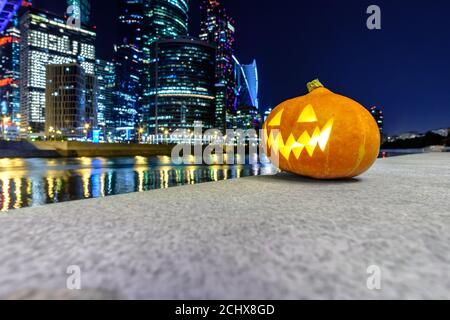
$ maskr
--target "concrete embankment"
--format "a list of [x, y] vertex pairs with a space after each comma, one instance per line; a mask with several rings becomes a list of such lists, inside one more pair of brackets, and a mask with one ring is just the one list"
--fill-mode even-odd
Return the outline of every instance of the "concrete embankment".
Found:
[[29, 142], [25, 141], [17, 142], [10, 142], [0, 141], [0, 158], [12, 158], [19, 157], [23, 158], [44, 157], [52, 158], [55, 157], [114, 157], [141, 156], [170, 155], [173, 146], [169, 145], [155, 145], [133, 144], [97, 144], [77, 142]]
[[[47, 158], [70, 157], [124, 157], [141, 156], [145, 157], [156, 156], [170, 156], [175, 145], [159, 145], [137, 144], [97, 144], [82, 142], [56, 142], [52, 141], [38, 142], [30, 142], [26, 141], [16, 142], [12, 142], [0, 141], [0, 158]], [[200, 156], [206, 151], [211, 154], [215, 154], [215, 149], [202, 146]], [[192, 155], [196, 154], [195, 146], [187, 147], [187, 152]], [[182, 156], [184, 151], [184, 147], [180, 147], [177, 154]], [[240, 150], [236, 147], [233, 154], [238, 154]], [[247, 155], [249, 151], [248, 146], [244, 150]], [[222, 152], [226, 153], [226, 148], [224, 147]]]
[[[361, 177], [348, 181], [315, 181], [287, 174], [255, 177], [138, 193], [16, 210], [0, 217], [1, 232], [0, 237], [0, 298], [34, 298], [45, 297], [61, 299], [73, 298], [178, 299], [450, 299], [450, 153], [432, 153], [380, 159], [370, 171]], [[66, 289], [67, 267], [77, 265], [81, 271], [82, 290], [75, 292]], [[375, 277], [379, 277], [382, 290], [371, 290], [370, 285], [378, 282]]]

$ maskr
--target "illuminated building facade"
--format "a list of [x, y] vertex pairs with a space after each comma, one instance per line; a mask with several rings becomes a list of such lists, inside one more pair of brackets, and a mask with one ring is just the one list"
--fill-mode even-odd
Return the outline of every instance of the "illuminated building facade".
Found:
[[98, 89], [96, 75], [92, 74], [85, 74], [85, 103], [86, 101], [85, 110], [85, 120], [84, 118], [85, 124], [89, 124], [89, 128], [97, 128], [98, 122], [98, 117], [97, 119], [98, 111]]
[[151, 54], [150, 76], [153, 81], [150, 90], [150, 110], [147, 120], [149, 133], [155, 136], [171, 134], [176, 129], [192, 130], [202, 122], [203, 129], [214, 128], [215, 61], [215, 47], [198, 40], [186, 38], [177, 38], [179, 39], [157, 41], [151, 48]]
[[265, 122], [272, 112], [273, 110], [273, 108], [268, 108], [264, 113], [264, 120], [263, 118], [264, 122]]
[[15, 15], [9, 23], [3, 33], [0, 32], [0, 115], [10, 117], [13, 122], [16, 123], [20, 122], [20, 89], [19, 85], [20, 81], [20, 33], [18, 16], [23, 9], [28, 6], [31, 6], [31, 1], [26, 2], [22, 2], [23, 7], [16, 11]]
[[255, 59], [251, 64], [245, 65], [239, 63], [237, 59], [235, 59], [235, 73], [237, 93], [237, 105], [249, 105], [259, 109], [259, 79], [257, 65]]
[[48, 65], [46, 67], [46, 88], [45, 131], [47, 136], [58, 135], [70, 137], [81, 136], [84, 129], [84, 123], [90, 120], [87, 115], [87, 104], [85, 91], [86, 89], [86, 77], [83, 69], [79, 64]]
[[234, 75], [236, 87], [235, 86], [236, 109], [232, 116], [233, 121], [232, 122], [234, 129], [259, 129], [261, 126], [262, 118], [259, 112], [259, 86], [258, 71], [256, 61], [254, 61], [249, 65], [240, 64], [238, 60], [233, 56], [235, 64], [235, 75]]
[[45, 122], [46, 78], [46, 66], [50, 64], [64, 64], [79, 63], [87, 75], [94, 75], [96, 58], [95, 45], [96, 34], [93, 30], [85, 28], [79, 29], [68, 26], [63, 18], [35, 8], [30, 8], [22, 15], [20, 24], [21, 36], [20, 61], [21, 79], [20, 86], [21, 102], [22, 126], [31, 127], [33, 131], [43, 131]]
[[67, 5], [76, 7], [79, 11], [78, 13], [79, 17], [76, 18], [79, 18], [82, 24], [88, 24], [90, 23], [91, 11], [91, 0], [67, 0]]
[[224, 8], [218, 0], [202, 0], [201, 7], [202, 16], [201, 19], [201, 28], [200, 39], [212, 44], [217, 47], [216, 60], [216, 93], [215, 108], [216, 128], [224, 131], [231, 126], [232, 116], [236, 113], [235, 96], [234, 64], [233, 55], [234, 51], [235, 33], [234, 21], [226, 12]]
[[5, 32], [3, 36], [0, 36], [0, 116], [7, 116], [12, 118], [14, 122], [18, 121], [17, 116], [20, 112], [20, 91], [19, 87], [20, 73], [20, 31], [12, 24]]
[[375, 106], [371, 108], [370, 111], [372, 115], [376, 121], [382, 136], [384, 133], [384, 113], [382, 109]]
[[116, 130], [118, 140], [132, 140], [134, 136], [134, 132], [137, 125], [140, 121], [142, 88], [141, 84], [142, 68], [142, 39], [143, 17], [143, 4], [142, 0], [122, 0], [119, 4], [119, 32], [120, 42], [114, 47], [114, 64], [116, 76], [116, 86], [114, 94], [112, 117], [113, 126]]
[[13, 19], [16, 13], [19, 9], [22, 3], [22, 0], [0, 0], [0, 33], [1, 33], [7, 28], [9, 24]]
[[98, 126], [104, 128], [114, 128], [113, 113], [113, 108], [114, 104], [113, 100], [113, 96], [115, 88], [115, 81], [116, 77], [115, 72], [115, 67], [114, 63], [108, 61], [97, 59], [96, 64], [96, 69], [95, 74], [97, 78], [98, 98], [97, 96], [98, 110], [97, 120], [98, 122]]
[[233, 117], [233, 129], [240, 130], [247, 130], [251, 129], [258, 130], [262, 127], [262, 117], [257, 108], [252, 106], [244, 105], [239, 107]]
[[[166, 39], [172, 39], [187, 36], [188, 32], [188, 10], [189, 12], [188, 0], [143, 0], [144, 6], [143, 52], [143, 94], [142, 113], [147, 119], [152, 103], [152, 88], [154, 85], [154, 81], [152, 78], [150, 65], [152, 61], [151, 60], [154, 55], [151, 51], [154, 43], [159, 40]], [[152, 129], [148, 128], [149, 132]]]

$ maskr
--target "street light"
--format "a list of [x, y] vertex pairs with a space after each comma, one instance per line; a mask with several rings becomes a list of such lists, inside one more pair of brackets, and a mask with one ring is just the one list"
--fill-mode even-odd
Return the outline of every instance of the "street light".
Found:
[[7, 119], [9, 119], [5, 116], [3, 116], [2, 121], [2, 127], [3, 139], [6, 140], [6, 127]]
[[53, 133], [55, 130], [53, 126], [50, 126], [49, 129], [49, 136], [50, 142], [54, 136]]
[[18, 135], [17, 133], [17, 140], [20, 140], [22, 135], [23, 130], [22, 130], [21, 126], [21, 122], [22, 116], [19, 112], [17, 115], [16, 113], [16, 119], [17, 119], [16, 123], [17, 131]]
[[90, 124], [89, 123], [85, 123], [84, 128], [85, 128], [84, 132], [86, 135], [86, 142], [88, 139], [88, 133], [90, 128]]
[[142, 136], [145, 131], [144, 128], [139, 128], [138, 131], [138, 142], [141, 143], [142, 141]]

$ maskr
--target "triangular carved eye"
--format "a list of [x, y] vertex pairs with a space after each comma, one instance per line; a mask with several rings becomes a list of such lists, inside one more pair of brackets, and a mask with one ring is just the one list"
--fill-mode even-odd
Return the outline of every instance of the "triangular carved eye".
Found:
[[298, 120], [299, 123], [309, 123], [318, 122], [318, 119], [312, 105], [308, 104], [310, 105], [307, 105], [301, 114]]
[[279, 126], [281, 125], [281, 121], [284, 110], [284, 109], [277, 113], [277, 115], [270, 121], [269, 126]]

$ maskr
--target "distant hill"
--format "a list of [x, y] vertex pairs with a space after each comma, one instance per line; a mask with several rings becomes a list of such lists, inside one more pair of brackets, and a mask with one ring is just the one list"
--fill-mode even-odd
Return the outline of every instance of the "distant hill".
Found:
[[441, 129], [437, 130], [430, 131], [424, 134], [404, 134], [397, 137], [392, 138], [388, 141], [383, 143], [382, 149], [417, 149], [424, 148], [432, 146], [450, 146], [450, 134], [449, 136], [450, 129]]

